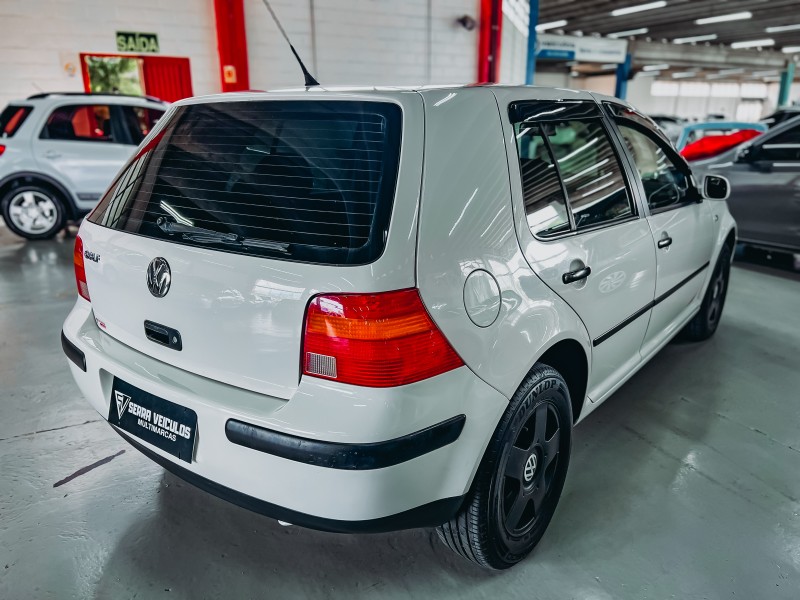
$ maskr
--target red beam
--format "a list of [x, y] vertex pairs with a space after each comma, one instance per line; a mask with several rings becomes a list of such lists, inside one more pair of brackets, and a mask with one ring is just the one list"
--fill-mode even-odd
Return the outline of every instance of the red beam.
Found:
[[220, 68], [221, 88], [223, 92], [246, 90], [250, 88], [249, 79], [249, 72], [243, 0], [214, 0], [214, 4]]

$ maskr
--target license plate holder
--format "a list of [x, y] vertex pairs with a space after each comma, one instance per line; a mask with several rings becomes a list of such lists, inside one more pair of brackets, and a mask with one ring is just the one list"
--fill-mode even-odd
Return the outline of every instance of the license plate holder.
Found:
[[113, 381], [108, 419], [111, 424], [128, 433], [186, 462], [192, 463], [197, 423], [197, 415], [193, 410], [149, 393], [115, 377]]

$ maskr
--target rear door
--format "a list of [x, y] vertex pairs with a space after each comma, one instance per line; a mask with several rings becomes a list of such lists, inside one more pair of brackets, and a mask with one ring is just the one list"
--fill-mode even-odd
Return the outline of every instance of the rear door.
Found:
[[775, 247], [800, 250], [800, 121], [764, 135], [764, 139], [758, 138], [746, 153], [738, 160], [718, 171], [731, 180], [731, 195], [728, 201], [730, 211], [737, 222], [739, 240], [746, 242], [753, 242]]
[[656, 268], [653, 238], [646, 220], [641, 218], [616, 146], [598, 105], [594, 101], [512, 102], [509, 114], [517, 144], [518, 164], [512, 170], [512, 186], [519, 185], [530, 231], [521, 232], [522, 247], [528, 262], [541, 279], [573, 308], [583, 321], [592, 339], [592, 365], [588, 394], [595, 401], [611, 390], [640, 359], [639, 350], [644, 338], [655, 287]]
[[67, 183], [82, 200], [98, 200], [136, 148], [124, 121], [121, 106], [104, 104], [71, 104], [55, 108], [48, 116], [43, 128], [33, 142], [35, 159], [44, 172], [54, 174], [56, 178]]
[[[299, 386], [304, 315], [310, 298], [324, 292], [374, 292], [414, 287], [415, 238], [407, 233], [414, 230], [422, 167], [422, 102], [418, 93], [376, 98], [326, 95], [326, 100], [305, 96], [266, 100], [262, 93], [219, 102], [208, 101], [177, 107], [143, 147], [80, 230], [85, 250], [100, 256], [96, 262], [86, 261], [91, 304], [101, 327], [117, 340], [161, 361], [228, 384], [288, 400]], [[180, 349], [156, 331], [148, 337], [145, 322], [179, 334]], [[148, 283], [148, 267], [155, 262], [160, 269], [155, 287]], [[164, 277], [164, 263], [169, 267], [169, 283]]]
[[697, 190], [689, 167], [647, 119], [620, 105], [609, 105], [609, 109], [614, 113], [616, 125], [638, 174], [637, 183], [649, 213], [647, 218], [656, 246], [657, 277], [654, 304], [642, 352], [644, 356], [674, 333], [696, 309], [701, 298], [714, 242], [711, 212]]

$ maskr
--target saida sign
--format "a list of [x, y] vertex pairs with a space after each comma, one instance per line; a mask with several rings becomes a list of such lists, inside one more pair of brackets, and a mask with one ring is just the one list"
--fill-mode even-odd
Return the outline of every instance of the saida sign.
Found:
[[117, 31], [116, 36], [117, 50], [120, 52], [159, 53], [159, 47], [157, 34], [153, 33], [129, 32], [125, 32]]

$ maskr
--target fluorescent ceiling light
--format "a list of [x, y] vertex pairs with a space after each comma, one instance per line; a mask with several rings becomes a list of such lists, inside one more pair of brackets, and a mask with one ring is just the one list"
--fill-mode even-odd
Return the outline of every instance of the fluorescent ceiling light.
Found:
[[648, 72], [641, 72], [637, 73], [637, 77], [653, 77], [658, 76], [660, 75], [660, 71], [652, 71]]
[[674, 44], [682, 44], [698, 42], [709, 41], [716, 40], [718, 36], [715, 34], [708, 34], [706, 35], [702, 35], [679, 38], [672, 39]]
[[739, 74], [744, 73], [744, 69], [742, 68], [734, 68], [730, 69], [721, 70], [717, 73], [720, 75], [726, 75]]
[[786, 46], [782, 48], [782, 52], [785, 53], [800, 53], [800, 46]]
[[649, 30], [647, 27], [617, 32], [608, 34], [607, 37], [612, 38], [619, 38], [646, 34]]
[[567, 25], [568, 21], [564, 19], [560, 20], [538, 24], [535, 28], [537, 32], [542, 32], [547, 30], [552, 29], [563, 27]]
[[615, 69], [618, 67], [618, 63], [608, 63], [601, 65], [600, 69], [604, 70]]
[[758, 47], [771, 46], [775, 44], [774, 40], [770, 38], [764, 38], [766, 39], [750, 40], [746, 41], [734, 42], [731, 44], [731, 48], [738, 49]]
[[696, 71], [688, 71], [686, 72], [680, 72], [672, 73], [672, 78], [677, 79], [687, 78], [694, 77], [698, 74], [697, 73]]
[[800, 30], [800, 24], [792, 24], [794, 25], [789, 25], [768, 27], [764, 30], [768, 33], [776, 33], [790, 31]]
[[662, 0], [653, 2], [612, 10], [610, 14], [613, 16], [620, 16], [664, 7], [667, 5], [667, 1]]
[[[753, 78], [754, 77], [761, 77], [774, 75], [778, 75], [780, 71], [776, 70], [765, 70], [763, 71], [756, 71], [752, 73]], [[800, 49], [800, 47], [797, 48]]]
[[693, 22], [698, 25], [702, 25], [722, 22], [740, 20], [752, 18], [752, 13], [749, 11], [740, 12], [698, 19]]
[[649, 65], [642, 66], [643, 71], [657, 71], [666, 70], [670, 68], [670, 64], [653, 64]]

